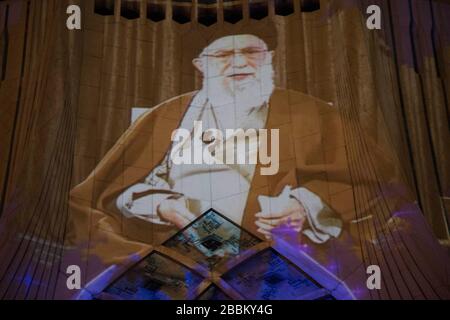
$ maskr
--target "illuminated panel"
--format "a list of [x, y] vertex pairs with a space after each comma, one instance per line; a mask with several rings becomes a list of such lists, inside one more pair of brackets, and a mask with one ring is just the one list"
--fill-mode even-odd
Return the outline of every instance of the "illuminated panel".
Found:
[[210, 210], [192, 223], [183, 231], [178, 233], [164, 243], [164, 246], [172, 249], [185, 256], [187, 256], [206, 267], [213, 268], [220, 263], [224, 262], [246, 250], [261, 242], [262, 241], [242, 229], [232, 222], [213, 210]]
[[313, 300], [325, 298], [329, 293], [296, 266], [272, 249], [267, 249], [262, 252], [257, 254], [246, 260], [225, 274], [223, 278], [229, 285], [239, 292], [247, 299], [266, 300]]
[[198, 300], [230, 300], [230, 298], [222, 291], [216, 286], [214, 285], [210, 285], [198, 298]]
[[173, 260], [158, 253], [152, 253], [129, 270], [122, 276], [104, 291], [114, 298], [128, 300], [162, 300], [191, 299], [195, 298], [196, 289], [203, 279], [200, 275], [197, 274]]

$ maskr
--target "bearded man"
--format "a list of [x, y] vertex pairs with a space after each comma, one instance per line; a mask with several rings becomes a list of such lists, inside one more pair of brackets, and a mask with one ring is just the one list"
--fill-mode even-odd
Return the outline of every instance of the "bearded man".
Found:
[[[247, 153], [242, 163], [227, 162], [213, 163], [173, 163], [173, 148], [187, 146], [183, 152], [189, 152], [190, 146], [205, 143], [205, 133], [215, 129], [221, 130], [238, 129], [245, 130], [267, 128], [273, 131], [269, 114], [273, 113], [277, 116], [291, 113], [278, 103], [273, 106], [272, 102], [287, 94], [300, 99], [317, 109], [330, 109], [328, 105], [317, 106], [320, 102], [298, 94], [274, 91], [272, 58], [274, 52], [268, 50], [267, 44], [256, 36], [243, 34], [223, 37], [214, 41], [193, 61], [194, 65], [203, 75], [203, 87], [199, 92], [189, 95], [190, 102], [183, 113], [179, 127], [189, 132], [194, 131], [194, 135], [181, 144], [174, 142], [162, 161], [147, 176], [144, 180], [132, 185], [117, 197], [116, 206], [125, 217], [135, 217], [151, 223], [158, 227], [181, 229], [207, 210], [213, 208], [239, 225], [250, 222], [251, 217], [243, 217], [253, 180], [259, 172], [255, 172], [256, 164], [250, 163], [248, 154], [261, 148], [261, 144], [240, 150]], [[331, 236], [335, 237], [339, 234], [341, 226], [340, 220], [332, 217], [332, 211], [321, 201], [320, 197], [306, 188], [297, 188], [282, 193], [283, 203], [278, 199], [278, 208], [274, 207], [274, 200], [268, 199], [270, 210], [263, 212], [256, 212], [254, 207], [245, 213], [253, 216], [253, 224], [250, 229], [257, 227], [257, 233], [271, 239], [271, 229], [288, 221], [297, 232], [301, 231], [312, 240], [320, 243], [325, 241]], [[278, 141], [271, 140], [273, 161], [278, 162]], [[292, 139], [286, 127], [276, 128], [282, 130], [280, 139]], [[193, 127], [196, 120], [202, 123], [203, 132], [196, 133]], [[287, 154], [285, 148], [281, 151], [284, 161], [295, 158], [294, 154]], [[287, 175], [284, 167], [282, 172], [270, 179], [276, 180]], [[282, 187], [294, 187], [298, 185], [295, 181], [287, 182]], [[307, 228], [302, 229], [305, 219], [311, 222]], [[218, 144], [214, 151], [218, 152], [223, 146]], [[325, 218], [327, 223], [321, 223], [319, 216]], [[271, 164], [278, 169], [279, 164]], [[168, 110], [172, 106], [164, 105]], [[164, 238], [165, 231], [160, 236]]]
[[[327, 141], [329, 150], [344, 145], [338, 139], [343, 137], [336, 127], [340, 116], [331, 106], [319, 100], [297, 92], [274, 88], [272, 59], [275, 54], [262, 39], [249, 33], [222, 37], [211, 42], [193, 61], [194, 66], [204, 76], [201, 90], [174, 98], [155, 107], [139, 118], [114, 146], [88, 178], [71, 191], [72, 224], [70, 230], [75, 238], [80, 237], [93, 227], [96, 235], [104, 239], [96, 242], [95, 249], [100, 260], [117, 261], [124, 257], [119, 252], [126, 251], [125, 255], [138, 252], [148, 244], [160, 244], [211, 207], [244, 228], [265, 239], [272, 238], [272, 230], [280, 226], [286, 226], [315, 243], [324, 243], [331, 237], [339, 236], [343, 224], [337, 212], [329, 207], [323, 199], [328, 199], [328, 181], [320, 181], [312, 176], [328, 171], [331, 179], [345, 183], [345, 163], [315, 163], [314, 152], [327, 149], [321, 143]], [[211, 129], [279, 129], [279, 160], [273, 147], [272, 155], [278, 170], [273, 175], [262, 175], [260, 170], [265, 168], [261, 163], [174, 164], [170, 156], [172, 149], [176, 142], [171, 140], [174, 130], [181, 128], [192, 131], [195, 121], [201, 121], [204, 131]], [[294, 139], [303, 139], [302, 150], [295, 150]], [[203, 144], [205, 135], [193, 135], [192, 140], [200, 139]], [[247, 160], [252, 146], [246, 149]], [[144, 246], [136, 250], [137, 242]], [[127, 244], [135, 249], [128, 251]], [[118, 249], [116, 241], [122, 242]], [[188, 141], [192, 146], [196, 141]], [[304, 181], [301, 185], [298, 176]]]

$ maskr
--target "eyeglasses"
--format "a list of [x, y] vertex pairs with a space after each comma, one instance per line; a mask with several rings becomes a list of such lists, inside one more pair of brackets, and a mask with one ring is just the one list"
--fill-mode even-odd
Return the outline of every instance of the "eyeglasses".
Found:
[[259, 60], [263, 58], [266, 52], [270, 52], [268, 50], [264, 50], [256, 48], [243, 48], [245, 49], [235, 50], [221, 50], [217, 52], [210, 54], [202, 54], [202, 56], [206, 57], [210, 57], [218, 59], [225, 61], [229, 61], [233, 56], [241, 54], [244, 55], [247, 60]]

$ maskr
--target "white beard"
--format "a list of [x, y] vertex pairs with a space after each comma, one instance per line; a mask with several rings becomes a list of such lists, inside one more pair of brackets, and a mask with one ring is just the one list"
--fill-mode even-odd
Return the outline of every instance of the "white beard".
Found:
[[203, 86], [206, 92], [207, 98], [213, 107], [234, 104], [237, 116], [247, 116], [256, 108], [260, 107], [269, 101], [271, 95], [274, 89], [273, 72], [272, 64], [261, 66], [255, 80], [231, 81], [231, 88], [228, 88], [223, 85], [223, 78], [218, 77], [204, 80]]

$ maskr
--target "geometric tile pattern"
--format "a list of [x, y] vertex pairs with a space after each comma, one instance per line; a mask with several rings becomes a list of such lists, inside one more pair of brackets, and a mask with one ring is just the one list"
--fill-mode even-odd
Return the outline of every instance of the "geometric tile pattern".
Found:
[[195, 288], [200, 284], [203, 278], [199, 275], [175, 261], [156, 252], [153, 252], [128, 271], [116, 281], [106, 288], [105, 292], [119, 299], [142, 300], [164, 300], [189, 299], [189, 297], [194, 297]]
[[[181, 299], [216, 300], [227, 300], [237, 298], [260, 300], [279, 300], [284, 299], [299, 300], [334, 299], [328, 292], [294, 264], [270, 247], [262, 250], [251, 250], [261, 243], [261, 240], [241, 228], [233, 222], [212, 209], [206, 212], [167, 241], [161, 246], [182, 256], [192, 262], [191, 267], [186, 266], [186, 261], [180, 262], [159, 252], [157, 248], [146, 257], [132, 267], [105, 289], [102, 298], [144, 300], [177, 300]], [[217, 271], [219, 266], [230, 266], [222, 275], [219, 271], [220, 280], [207, 279], [204, 273], [193, 270], [192, 265], [199, 265], [209, 271]], [[234, 258], [238, 258], [244, 253], [248, 254], [247, 258], [232, 264]], [[206, 281], [210, 281], [209, 286], [202, 286]]]
[[198, 300], [230, 300], [230, 298], [220, 289], [216, 286], [214, 285], [212, 285], [206, 289], [198, 298]]
[[271, 248], [269, 248], [261, 252], [254, 255], [235, 267], [224, 275], [223, 278], [229, 285], [241, 293], [246, 299], [261, 300], [289, 300], [318, 299], [328, 294], [322, 287], [292, 263]]
[[210, 210], [202, 215], [183, 230], [179, 232], [163, 244], [164, 247], [170, 248], [185, 256], [187, 256], [207, 268], [212, 269], [217, 265], [234, 257], [261, 242], [261, 240], [242, 229], [236, 224], [213, 210]]

